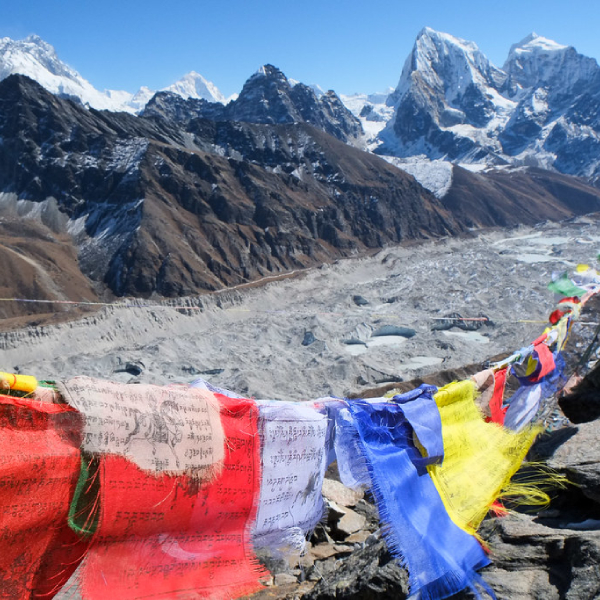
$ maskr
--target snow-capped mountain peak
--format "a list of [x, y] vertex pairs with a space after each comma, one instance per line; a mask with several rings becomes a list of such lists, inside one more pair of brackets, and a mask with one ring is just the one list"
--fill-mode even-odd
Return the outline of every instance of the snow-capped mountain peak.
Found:
[[438, 31], [428, 27], [424, 27], [417, 36], [415, 46], [417, 46], [422, 50], [428, 47], [435, 47], [440, 48], [446, 46], [455, 46], [459, 48], [464, 52], [473, 56], [477, 54], [481, 54], [477, 45], [473, 42], [459, 38], [447, 33]]
[[387, 105], [394, 108], [394, 116], [380, 135], [382, 146], [378, 151], [405, 156], [430, 153], [430, 149], [422, 142], [429, 132], [435, 130], [444, 131], [439, 149], [434, 152], [432, 158], [453, 158], [456, 151], [455, 139], [462, 138], [461, 153], [467, 148], [475, 150], [479, 130], [483, 128], [495, 129], [507, 121], [514, 102], [502, 96], [502, 91], [507, 78], [505, 73], [493, 65], [474, 43], [425, 27], [419, 34], [412, 50], [406, 61], [397, 87], [387, 100]]
[[581, 55], [571, 46], [566, 46], [534, 33], [513, 45], [502, 70], [495, 67], [479, 50], [475, 44], [426, 27], [419, 34], [402, 72], [398, 86], [388, 98], [387, 104], [393, 111], [390, 119], [370, 146], [377, 152], [403, 158], [425, 155], [429, 158], [470, 164], [507, 165], [531, 165], [588, 178], [593, 181], [600, 181], [600, 68], [595, 59]]
[[522, 40], [510, 48], [509, 56], [514, 53], [537, 51], [538, 52], [542, 51], [549, 52], [563, 50], [568, 47], [532, 32]]
[[30, 35], [26, 39], [15, 41], [9, 38], [0, 38], [0, 81], [12, 74], [22, 74], [34, 79], [49, 91], [55, 94], [77, 98], [83, 103], [98, 109], [135, 111], [128, 104], [133, 95], [127, 92], [109, 90], [101, 92], [75, 70], [59, 59], [53, 46], [46, 42], [36, 35]]
[[503, 69], [509, 76], [512, 84], [525, 88], [535, 88], [541, 85], [551, 85], [555, 94], [564, 94], [566, 90], [583, 80], [587, 81], [596, 76], [595, 72], [598, 71], [598, 65], [594, 59], [581, 55], [571, 46], [565, 46], [547, 38], [532, 33], [511, 48]]
[[497, 90], [503, 84], [506, 78], [503, 72], [492, 64], [479, 49], [476, 44], [426, 27], [418, 35], [411, 53], [405, 63], [397, 88], [388, 100], [388, 105], [395, 105], [414, 83], [415, 73], [418, 73], [418, 78], [429, 88], [437, 94], [443, 95], [448, 102], [452, 103], [464, 94], [470, 84], [480, 87], [490, 87]]
[[88, 83], [80, 76], [78, 72], [59, 60], [54, 48], [49, 44], [36, 35], [31, 35], [22, 40], [15, 41], [7, 37], [0, 39], [0, 79], [4, 79], [10, 75], [17, 73], [29, 76], [54, 93], [62, 93], [61, 87], [68, 88], [67, 82], [71, 83], [73, 87], [85, 88]]
[[202, 99], [212, 102], [226, 103], [226, 99], [216, 86], [211, 82], [206, 79], [200, 74], [194, 71], [191, 71], [175, 83], [162, 90], [178, 94], [184, 98]]

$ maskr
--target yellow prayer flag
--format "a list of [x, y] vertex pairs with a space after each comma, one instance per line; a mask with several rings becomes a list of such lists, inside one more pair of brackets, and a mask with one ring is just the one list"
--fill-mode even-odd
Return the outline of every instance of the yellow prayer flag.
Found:
[[6, 390], [6, 388], [18, 391], [27, 392], [32, 392], [37, 388], [38, 384], [36, 378], [32, 376], [15, 374], [12, 373], [0, 372], [0, 381]]
[[519, 468], [540, 429], [531, 427], [517, 433], [496, 424], [485, 422], [475, 403], [476, 387], [472, 380], [452, 383], [440, 389], [434, 397], [441, 414], [444, 457], [442, 465], [431, 465], [427, 467], [451, 519], [457, 525], [471, 534], [475, 533], [491, 505]]

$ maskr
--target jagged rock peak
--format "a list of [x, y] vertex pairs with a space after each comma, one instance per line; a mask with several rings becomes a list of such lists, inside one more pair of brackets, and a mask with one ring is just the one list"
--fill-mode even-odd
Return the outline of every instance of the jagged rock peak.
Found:
[[258, 69], [249, 79], [245, 84], [264, 78], [281, 82], [290, 85], [290, 83], [285, 75], [281, 70], [274, 66], [270, 64], [265, 64]]
[[342, 103], [334, 92], [330, 91], [318, 97], [313, 87], [289, 80], [281, 70], [270, 64], [264, 65], [246, 81], [238, 98], [227, 106], [227, 118], [238, 121], [269, 124], [299, 123], [304, 122], [315, 126], [348, 143], [357, 143], [364, 133], [359, 121]]
[[474, 42], [467, 41], [448, 34], [425, 27], [418, 35], [412, 50], [406, 61], [397, 87], [388, 99], [388, 106], [395, 105], [413, 84], [415, 79], [414, 73], [418, 71], [418, 78], [436, 93], [444, 95], [450, 101], [464, 94], [467, 87], [471, 84], [499, 89], [506, 79], [506, 75], [491, 63]]
[[[478, 48], [476, 44], [426, 27], [421, 31], [405, 64], [397, 87], [387, 100], [387, 105], [395, 109], [395, 115], [380, 135], [383, 144], [376, 151], [397, 156], [409, 156], [426, 154], [431, 158], [446, 158], [452, 160], [468, 154], [475, 158], [479, 153], [477, 146], [468, 136], [475, 129], [485, 127], [494, 120], [500, 122], [506, 119], [506, 100], [501, 96], [507, 78], [505, 73], [493, 65]], [[450, 131], [455, 126], [461, 126], [456, 131]]]

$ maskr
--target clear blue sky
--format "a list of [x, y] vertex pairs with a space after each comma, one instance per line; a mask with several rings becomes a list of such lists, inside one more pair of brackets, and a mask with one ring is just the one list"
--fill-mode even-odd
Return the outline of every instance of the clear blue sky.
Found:
[[156, 90], [169, 85], [191, 70], [197, 71], [213, 82], [226, 96], [240, 91], [245, 80], [263, 64], [270, 63], [282, 69], [288, 77], [346, 94], [357, 92], [377, 92], [396, 85], [404, 62], [420, 29], [426, 26], [472, 41], [498, 66], [502, 65], [511, 45], [533, 31], [595, 58], [600, 59], [600, 0], [194, 0], [4, 0], [0, 14], [0, 36], [21, 39], [34, 32], [54, 46], [60, 58], [78, 71], [98, 89], [119, 89], [135, 92], [142, 84]]

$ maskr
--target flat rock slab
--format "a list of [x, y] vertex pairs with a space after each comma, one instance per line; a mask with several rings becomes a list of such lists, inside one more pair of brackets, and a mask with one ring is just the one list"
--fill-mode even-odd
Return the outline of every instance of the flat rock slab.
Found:
[[274, 576], [274, 584], [278, 586], [289, 584], [297, 584], [297, 578], [293, 575], [286, 573], [279, 573]]
[[333, 544], [324, 543], [313, 547], [310, 551], [310, 553], [314, 559], [318, 560], [322, 560], [330, 557], [336, 554], [337, 552]]
[[584, 495], [600, 504], [600, 445], [598, 441], [600, 437], [600, 421], [593, 421], [589, 423], [582, 423], [576, 427], [576, 432], [556, 449], [548, 461], [549, 466], [564, 474], [574, 483], [580, 486]]
[[364, 497], [364, 492], [353, 490], [343, 485], [342, 483], [335, 480], [325, 478], [323, 483], [322, 492], [325, 498], [332, 501], [341, 506], [346, 507], [353, 507]]
[[363, 544], [371, 534], [369, 531], [358, 531], [358, 532], [351, 534], [344, 540], [348, 543], [356, 543]]
[[337, 525], [338, 530], [347, 536], [364, 529], [367, 525], [367, 521], [365, 517], [348, 508], [346, 513], [339, 521]]

